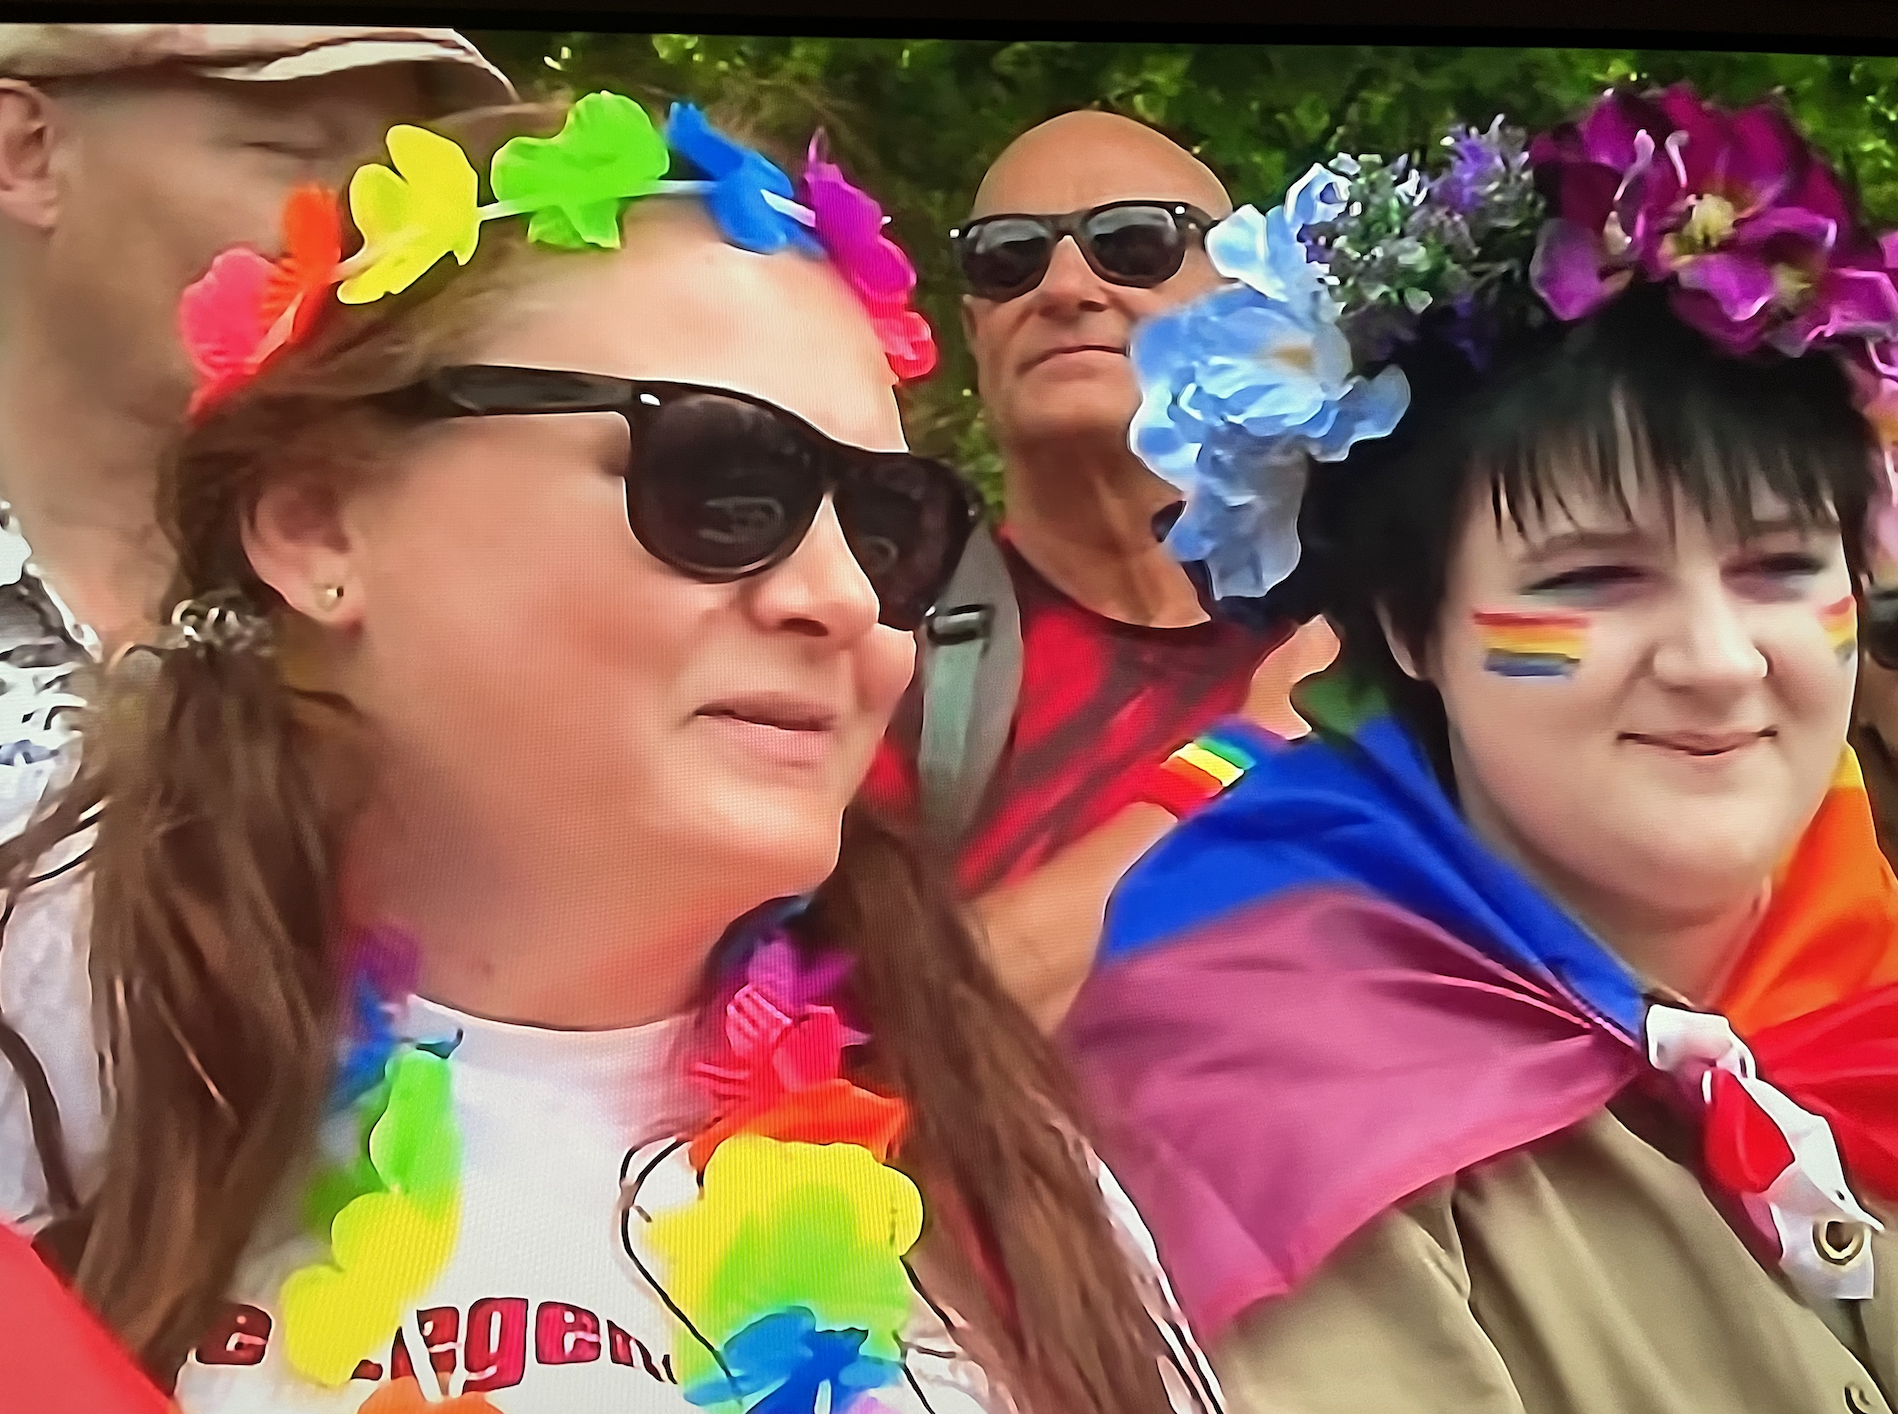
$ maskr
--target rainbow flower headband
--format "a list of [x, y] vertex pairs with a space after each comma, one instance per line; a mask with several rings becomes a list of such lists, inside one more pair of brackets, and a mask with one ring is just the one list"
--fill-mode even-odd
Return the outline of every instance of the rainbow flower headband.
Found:
[[[763, 156], [714, 130], [694, 106], [674, 105], [662, 134], [639, 103], [601, 91], [577, 100], [554, 138], [516, 137], [496, 152], [487, 178], [494, 201], [479, 204], [477, 174], [457, 144], [425, 129], [397, 125], [385, 138], [392, 166], [365, 164], [348, 184], [349, 211], [363, 245], [345, 258], [341, 214], [335, 195], [321, 187], [299, 188], [287, 200], [282, 219], [284, 255], [275, 262], [245, 246], [224, 251], [181, 298], [178, 323], [198, 381], [189, 409], [193, 418], [251, 378], [277, 353], [308, 335], [333, 289], [341, 304], [366, 304], [403, 291], [448, 255], [465, 265], [477, 248], [481, 227], [491, 220], [526, 215], [531, 242], [560, 249], [618, 248], [622, 212], [632, 200], [658, 195], [699, 195], [731, 244], [766, 255], [789, 247], [833, 262], [868, 311], [896, 377], [914, 379], [932, 370], [937, 356], [928, 323], [908, 306], [917, 276], [905, 253], [882, 233], [887, 220], [874, 200], [848, 182], [826, 155], [823, 133], [813, 136], [800, 188]], [[704, 174], [699, 180], [668, 179], [675, 154]]]
[[[653, 1220], [649, 1239], [666, 1264], [664, 1296], [680, 1320], [673, 1354], [684, 1396], [699, 1407], [772, 1410], [774, 1414], [887, 1414], [872, 1392], [903, 1378], [901, 1335], [913, 1307], [906, 1255], [922, 1234], [923, 1200], [913, 1181], [886, 1163], [907, 1128], [907, 1106], [844, 1078], [843, 1053], [867, 1040], [833, 1004], [849, 962], [835, 953], [808, 960], [782, 935], [753, 950], [741, 982], [729, 988], [716, 1040], [690, 1071], [712, 1100], [711, 1121], [689, 1138], [688, 1157], [700, 1181], [696, 1199]], [[452, 1040], [403, 1039], [400, 1016], [414, 985], [416, 947], [402, 934], [372, 934], [356, 942], [349, 959], [351, 1005], [333, 1102], [356, 1111], [357, 1150], [320, 1169], [306, 1199], [305, 1222], [331, 1244], [330, 1258], [292, 1273], [279, 1296], [287, 1358], [305, 1378], [336, 1388], [399, 1327], [410, 1351], [426, 1351], [412, 1308], [444, 1268], [459, 1238], [461, 1139], [452, 1109]], [[429, 1371], [417, 1354], [418, 1385]]]

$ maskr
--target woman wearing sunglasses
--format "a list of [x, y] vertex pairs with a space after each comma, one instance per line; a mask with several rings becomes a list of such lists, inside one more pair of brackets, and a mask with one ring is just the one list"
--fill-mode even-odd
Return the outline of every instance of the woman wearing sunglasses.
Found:
[[[954, 563], [975, 511], [954, 474], [905, 450], [891, 385], [928, 365], [929, 331], [905, 306], [913, 275], [869, 199], [814, 149], [800, 184], [681, 107], [660, 135], [631, 100], [600, 93], [561, 114], [489, 113], [438, 134], [400, 127], [349, 186], [350, 239], [329, 193], [300, 192], [286, 212], [284, 258], [227, 251], [180, 308], [204, 386], [161, 500], [182, 566], [172, 633], [116, 670], [84, 776], [14, 854], [16, 891], [50, 928], [86, 900], [110, 1115], [108, 1152], [60, 1249], [83, 1296], [176, 1392], [184, 1413], [496, 1408], [519, 1414], [635, 1409], [1212, 1411], [1218, 1396], [1174, 1315], [1140, 1223], [1080, 1139], [1056, 1062], [986, 973], [964, 926], [901, 845], [849, 805], [912, 664], [911, 629]], [[48, 853], [95, 821], [85, 865], [46, 883]]]
[[1121, 1163], [1220, 1372], [1243, 1407], [1317, 1414], [1667, 1414], [1885, 1411], [1898, 1382], [1898, 884], [1877, 848], [1857, 761], [1847, 745], [1875, 499], [1890, 494], [1882, 437], [1898, 386], [1898, 288], [1848, 189], [1775, 104], [1728, 112], [1680, 89], [1615, 94], [1533, 144], [1521, 132], [1456, 130], [1417, 170], [1363, 158], [1313, 170], [1272, 213], [1244, 212], [1207, 241], [1233, 286], [1142, 332], [1133, 350], [1145, 394], [1134, 445], [1189, 492], [1176, 534], [1223, 595], [1329, 615], [1342, 636], [1341, 672], [1304, 700], [1318, 733], [1290, 744], [1236, 722], [1181, 755], [1181, 824], [1121, 885], [1098, 966], [1067, 1022], [1091, 1078], [1143, 1134]]

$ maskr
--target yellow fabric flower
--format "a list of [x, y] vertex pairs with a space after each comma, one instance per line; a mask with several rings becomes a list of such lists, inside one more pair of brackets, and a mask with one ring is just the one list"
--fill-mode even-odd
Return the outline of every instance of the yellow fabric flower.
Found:
[[[922, 1199], [912, 1181], [855, 1144], [814, 1145], [740, 1134], [721, 1143], [707, 1164], [698, 1200], [655, 1220], [650, 1240], [667, 1262], [668, 1290], [705, 1337], [718, 1347], [761, 1316], [795, 1307], [808, 1308], [820, 1329], [868, 1331], [864, 1355], [898, 1359], [896, 1339], [910, 1312], [911, 1292], [902, 1259], [922, 1233]], [[712, 1373], [712, 1360], [694, 1340], [678, 1343], [680, 1384], [688, 1386]]]
[[368, 263], [341, 283], [337, 296], [345, 304], [364, 304], [406, 289], [445, 255], [453, 253], [458, 263], [466, 264], [478, 243], [477, 175], [460, 148], [450, 140], [422, 129], [406, 125], [393, 128], [386, 139], [394, 170], [374, 163], [357, 170], [348, 188], [351, 214], [366, 243], [360, 256]]
[[309, 1266], [290, 1275], [280, 1290], [285, 1355], [293, 1367], [321, 1385], [333, 1388], [344, 1385], [364, 1356], [387, 1340], [402, 1322], [402, 1307], [439, 1272], [454, 1248], [458, 1227], [458, 1201], [432, 1210], [403, 1195], [384, 1193], [359, 1198], [337, 1218], [335, 1232], [335, 1266]]
[[454, 1121], [448, 1062], [427, 1050], [400, 1051], [386, 1067], [391, 1087], [388, 1104], [368, 1138], [371, 1178], [381, 1187], [356, 1196], [338, 1211], [330, 1227], [330, 1261], [297, 1270], [280, 1289], [282, 1339], [291, 1367], [320, 1384], [333, 1388], [345, 1384], [364, 1355], [384, 1343], [401, 1322], [404, 1306], [435, 1280], [453, 1252], [459, 1232], [461, 1152]]

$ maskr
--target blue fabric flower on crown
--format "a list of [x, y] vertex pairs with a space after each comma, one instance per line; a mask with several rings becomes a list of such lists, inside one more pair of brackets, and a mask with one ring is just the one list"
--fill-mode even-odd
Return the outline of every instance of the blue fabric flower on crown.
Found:
[[669, 111], [665, 135], [670, 148], [698, 168], [713, 185], [703, 199], [727, 241], [758, 254], [770, 254], [789, 246], [811, 256], [821, 256], [825, 251], [813, 232], [782, 208], [795, 201], [796, 193], [790, 177], [761, 154], [716, 131], [693, 104], [675, 103]]
[[1143, 398], [1129, 435], [1133, 451], [1186, 495], [1186, 507], [1165, 541], [1178, 560], [1204, 563], [1215, 598], [1259, 598], [1285, 579], [1298, 564], [1297, 518], [1311, 461], [1338, 461], [1360, 440], [1389, 435], [1409, 406], [1409, 386], [1400, 369], [1389, 367], [1370, 380], [1356, 374], [1351, 345], [1339, 327], [1341, 307], [1300, 237], [1306, 227], [1332, 219], [1343, 207], [1343, 180], [1320, 165], [1294, 186], [1282, 205], [1265, 213], [1245, 206], [1207, 233], [1206, 252], [1219, 273], [1237, 282], [1140, 326], [1129, 349]]

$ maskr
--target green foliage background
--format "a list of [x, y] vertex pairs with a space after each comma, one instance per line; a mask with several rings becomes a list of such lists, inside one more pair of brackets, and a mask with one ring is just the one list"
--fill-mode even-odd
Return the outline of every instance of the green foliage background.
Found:
[[917, 448], [958, 461], [994, 497], [999, 491], [995, 451], [984, 427], [956, 310], [957, 284], [942, 234], [960, 219], [986, 166], [1016, 134], [1051, 115], [1079, 107], [1109, 108], [1163, 127], [1224, 176], [1237, 203], [1274, 201], [1310, 163], [1338, 151], [1394, 153], [1426, 147], [1452, 119], [1485, 124], [1499, 112], [1532, 130], [1556, 122], [1612, 83], [1692, 81], [1703, 94], [1739, 104], [1779, 89], [1804, 125], [1858, 184], [1873, 215], [1898, 224], [1898, 58], [1617, 50], [1025, 42], [476, 31], [471, 36], [527, 91], [548, 96], [611, 87], [660, 108], [676, 97], [689, 99], [798, 149], [814, 126], [827, 128], [837, 160], [893, 214], [893, 233], [919, 266], [920, 302], [938, 333], [944, 359], [938, 375], [908, 395], [909, 434]]

